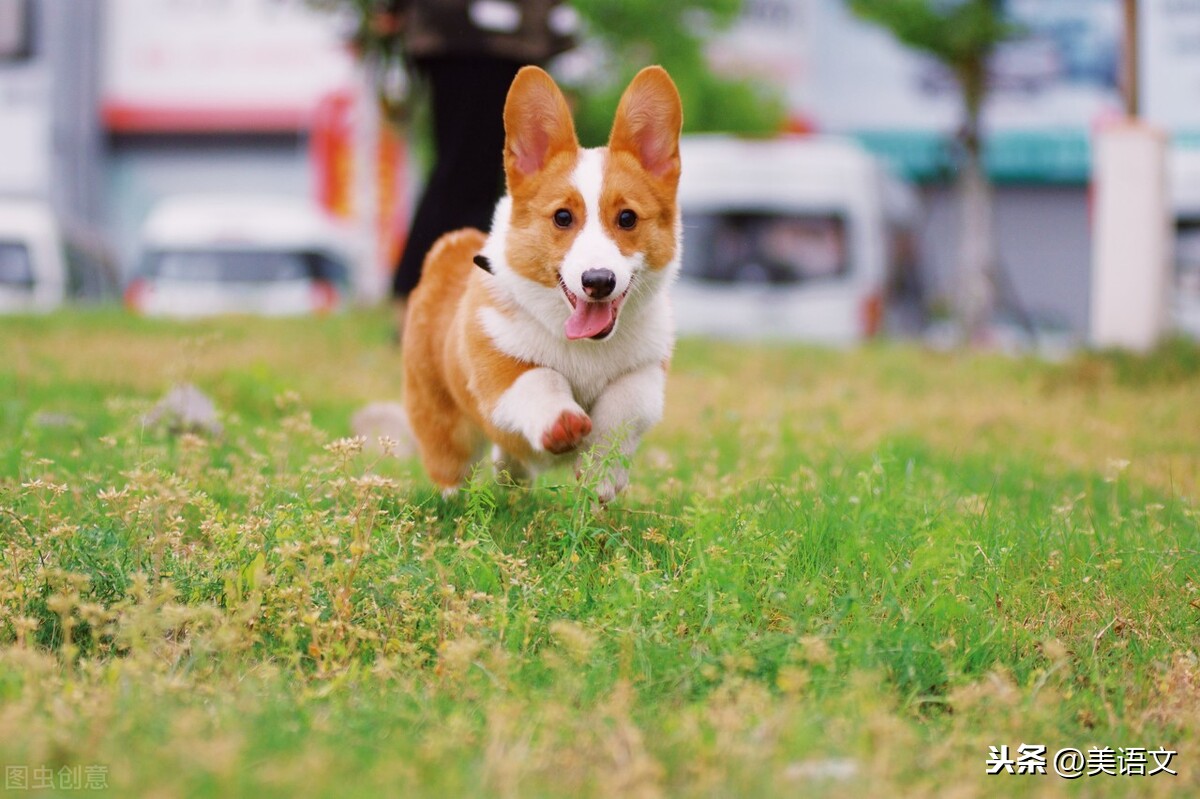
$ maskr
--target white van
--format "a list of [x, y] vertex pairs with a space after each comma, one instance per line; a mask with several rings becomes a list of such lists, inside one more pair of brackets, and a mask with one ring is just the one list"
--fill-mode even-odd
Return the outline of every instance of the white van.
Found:
[[62, 305], [66, 297], [68, 278], [60, 231], [54, 215], [47, 204], [31, 200], [0, 199], [0, 313], [49, 311]]
[[[786, 338], [828, 343], [852, 343], [876, 334], [889, 322], [918, 314], [916, 247], [919, 204], [912, 188], [891, 176], [878, 160], [853, 141], [824, 137], [783, 137], [764, 141], [709, 135], [685, 137], [681, 144], [682, 170], [680, 198], [684, 224], [684, 252], [680, 280], [673, 292], [679, 333], [735, 338]], [[900, 327], [920, 326], [916, 318]]]
[[1175, 260], [1169, 304], [1172, 326], [1190, 336], [1200, 338], [1200, 149], [1173, 148], [1170, 155], [1169, 177], [1172, 207], [1175, 220]]
[[147, 217], [141, 233], [139, 270], [126, 289], [126, 307], [141, 314], [180, 317], [197, 317], [234, 313], [276, 316], [329, 312], [341, 307], [349, 291], [352, 271], [346, 241], [337, 227], [309, 203], [285, 196], [183, 195], [162, 200]]

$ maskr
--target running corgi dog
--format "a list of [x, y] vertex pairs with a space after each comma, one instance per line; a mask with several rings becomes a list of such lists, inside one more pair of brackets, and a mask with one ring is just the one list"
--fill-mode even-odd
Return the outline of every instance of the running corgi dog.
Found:
[[[682, 109], [677, 89], [665, 69], [649, 66], [636, 76], [621, 97], [607, 147], [580, 148], [565, 97], [548, 74], [535, 67], [525, 67], [514, 78], [504, 108], [506, 195], [497, 204], [489, 236], [469, 228], [444, 235], [427, 254], [420, 283], [410, 298], [403, 343], [404, 405], [426, 471], [447, 494], [462, 483], [491, 443], [496, 467], [519, 480], [559, 463], [583, 468], [582, 454], [596, 447], [595, 464], [614, 449], [626, 457], [662, 415], [666, 374], [675, 334], [667, 289], [678, 271], [682, 242], [677, 196]], [[629, 482], [624, 467], [612, 464], [606, 476], [597, 476], [601, 500], [612, 500]]]

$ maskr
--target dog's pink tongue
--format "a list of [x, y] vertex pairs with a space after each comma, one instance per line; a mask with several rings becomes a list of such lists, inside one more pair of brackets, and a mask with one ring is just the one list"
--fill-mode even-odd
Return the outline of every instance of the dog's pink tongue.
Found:
[[593, 337], [600, 333], [610, 326], [614, 320], [614, 307], [613, 302], [588, 302], [581, 299], [576, 305], [563, 327], [567, 338], [572, 340]]

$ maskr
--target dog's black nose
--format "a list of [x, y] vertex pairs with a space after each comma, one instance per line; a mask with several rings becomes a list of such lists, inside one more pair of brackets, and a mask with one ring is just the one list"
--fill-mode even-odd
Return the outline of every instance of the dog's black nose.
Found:
[[616, 276], [610, 269], [588, 269], [582, 275], [582, 284], [586, 294], [593, 299], [603, 299], [611, 295], [616, 286]]

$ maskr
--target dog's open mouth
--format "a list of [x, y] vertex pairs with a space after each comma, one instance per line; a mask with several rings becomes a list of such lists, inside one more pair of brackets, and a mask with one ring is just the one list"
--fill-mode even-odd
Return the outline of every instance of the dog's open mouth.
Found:
[[560, 276], [559, 285], [573, 310], [571, 315], [564, 324], [564, 331], [567, 338], [571, 340], [585, 339], [602, 340], [612, 333], [617, 323], [617, 317], [622, 303], [628, 293], [628, 288], [619, 296], [611, 300], [597, 301], [580, 298], [567, 287]]

